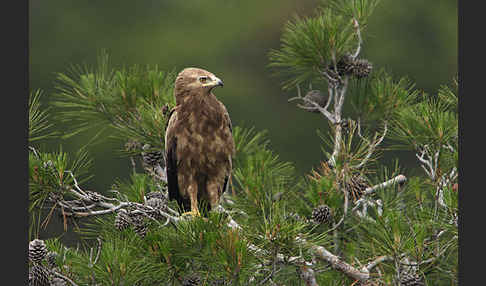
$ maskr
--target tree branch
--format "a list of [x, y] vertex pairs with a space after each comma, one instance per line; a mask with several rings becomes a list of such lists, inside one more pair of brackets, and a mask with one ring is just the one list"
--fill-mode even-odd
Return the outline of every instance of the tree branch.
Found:
[[366, 188], [364, 192], [363, 191], [363, 195], [368, 195], [374, 193], [376, 190], [388, 187], [388, 186], [393, 185], [398, 183], [401, 184], [405, 182], [406, 182], [407, 178], [403, 175], [399, 175], [389, 180], [377, 185], [370, 187]]
[[77, 284], [67, 277], [55, 271], [51, 270], [49, 270], [51, 274], [64, 280], [71, 284], [73, 286], [78, 286]]
[[380, 256], [378, 257], [374, 260], [368, 263], [368, 264], [364, 266], [362, 270], [363, 272], [370, 271], [380, 263], [387, 261], [390, 261], [394, 259], [390, 256], [386, 255], [384, 256]]
[[352, 56], [353, 60], [357, 58], [361, 50], [362, 43], [362, 39], [360, 30], [360, 26], [358, 22], [354, 17], [353, 20], [353, 25], [355, 29], [356, 34], [358, 38], [358, 45], [355, 52]]
[[331, 264], [332, 268], [333, 268], [356, 280], [364, 281], [370, 278], [370, 274], [367, 268], [360, 270], [354, 267], [342, 260], [337, 256], [333, 254], [323, 247], [314, 245], [312, 248], [313, 254], [320, 260]]
[[311, 268], [307, 266], [304, 265], [299, 268], [300, 270], [300, 276], [303, 281], [304, 281], [306, 286], [319, 286], [317, 283], [315, 276], [315, 271]]
[[330, 121], [334, 124], [336, 122], [334, 117], [327, 109], [328, 104], [331, 99], [331, 96], [330, 96], [326, 105], [324, 108], [315, 102], [309, 99], [304, 97], [301, 95], [300, 86], [296, 84], [298, 96], [288, 99], [288, 103], [289, 102], [296, 100], [301, 100], [312, 105], [312, 107], [310, 107], [300, 106], [300, 108], [311, 111], [317, 110], [322, 114]]
[[[369, 146], [367, 154], [363, 160], [357, 165], [353, 166], [353, 168], [358, 169], [364, 166], [368, 161], [378, 145], [382, 143], [383, 139], [384, 139], [388, 129], [387, 124], [385, 120], [383, 134], [377, 140], [378, 133], [375, 133], [375, 135], [372, 143], [370, 143], [368, 139], [364, 138], [360, 133], [362, 132], [358, 132], [358, 135], [365, 141], [369, 144]], [[358, 124], [360, 124], [359, 121]]]
[[[322, 261], [330, 263], [333, 268], [341, 272], [354, 279], [362, 281], [369, 279], [371, 269], [380, 263], [388, 260], [388, 256], [381, 256], [369, 263], [361, 270], [358, 269], [345, 262], [322, 246], [310, 245], [313, 255]], [[311, 273], [314, 274], [314, 272], [310, 267], [314, 264], [304, 261], [302, 257], [290, 257], [286, 259], [283, 254], [277, 253], [276, 258], [279, 263], [289, 263], [299, 265], [300, 268], [302, 264], [310, 269], [306, 274], [309, 279], [304, 281], [311, 283], [316, 282], [312, 278]], [[266, 255], [268, 252], [252, 244], [249, 244], [249, 249], [260, 255]], [[241, 229], [238, 223], [230, 217], [229, 218], [228, 226], [235, 229]], [[301, 238], [297, 238], [297, 242], [304, 244], [309, 244], [306, 240]], [[310, 285], [318, 285], [316, 284], [307, 284]], [[223, 212], [224, 209], [220, 208]]]

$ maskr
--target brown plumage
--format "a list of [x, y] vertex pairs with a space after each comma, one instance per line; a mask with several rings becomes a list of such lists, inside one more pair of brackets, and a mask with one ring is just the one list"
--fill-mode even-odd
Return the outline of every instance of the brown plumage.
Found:
[[225, 107], [215, 96], [211, 91], [214, 87], [223, 85], [222, 81], [211, 73], [200, 68], [186, 68], [178, 74], [175, 83], [174, 95], [176, 100], [176, 105], [171, 111], [165, 133], [166, 159], [169, 199], [175, 199], [185, 212], [190, 210], [193, 215], [199, 214], [199, 207], [201, 202], [206, 205], [209, 210], [217, 206], [221, 196], [228, 186], [232, 168], [232, 157], [235, 149], [230, 118]]

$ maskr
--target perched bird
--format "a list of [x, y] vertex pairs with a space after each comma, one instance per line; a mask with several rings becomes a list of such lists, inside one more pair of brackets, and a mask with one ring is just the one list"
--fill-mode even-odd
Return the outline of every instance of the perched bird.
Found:
[[213, 74], [203, 69], [190, 67], [183, 70], [176, 76], [174, 93], [176, 105], [170, 112], [165, 135], [165, 152], [169, 199], [177, 201], [186, 214], [195, 215], [200, 215], [199, 208], [202, 201], [209, 211], [218, 206], [222, 193], [228, 188], [232, 167], [232, 159], [235, 149], [230, 118], [225, 106], [216, 98], [212, 91], [216, 86], [223, 86], [223, 82]]

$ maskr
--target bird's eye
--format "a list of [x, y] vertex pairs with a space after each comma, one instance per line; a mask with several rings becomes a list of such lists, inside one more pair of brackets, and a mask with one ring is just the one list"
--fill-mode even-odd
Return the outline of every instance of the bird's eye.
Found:
[[200, 78], [199, 76], [199, 81], [202, 83], [206, 83], [208, 78], [207, 76], [201, 76]]

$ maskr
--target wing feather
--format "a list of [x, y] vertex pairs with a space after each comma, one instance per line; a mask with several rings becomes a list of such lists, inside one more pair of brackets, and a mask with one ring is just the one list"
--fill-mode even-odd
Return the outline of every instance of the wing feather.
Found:
[[[232, 153], [228, 156], [229, 164], [228, 172], [226, 176], [225, 177], [223, 185], [222, 192], [223, 193], [229, 190], [230, 183], [232, 170], [232, 156], [234, 153], [234, 149]], [[229, 128], [231, 134], [231, 136], [233, 131], [231, 119], [227, 110], [225, 106], [220, 102], [219, 102], [221, 107], [223, 111], [223, 115], [225, 119], [227, 124], [227, 128]]]
[[168, 192], [169, 200], [176, 200], [180, 206], [184, 209], [190, 209], [190, 203], [181, 196], [178, 181], [178, 173], [177, 138], [173, 131], [173, 129], [177, 120], [177, 113], [175, 108], [171, 110], [169, 115], [169, 119], [166, 126], [165, 141], [165, 149], [166, 167], [168, 188]]

